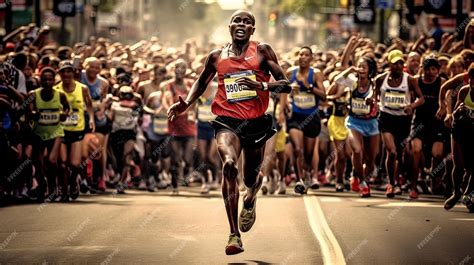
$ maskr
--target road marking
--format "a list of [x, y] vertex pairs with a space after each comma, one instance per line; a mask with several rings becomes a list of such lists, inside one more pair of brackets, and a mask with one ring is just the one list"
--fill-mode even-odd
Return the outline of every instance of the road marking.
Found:
[[343, 253], [338, 243], [327, 222], [318, 200], [315, 196], [304, 196], [304, 201], [310, 225], [319, 243], [323, 257], [323, 262], [328, 265], [331, 264], [346, 264]]
[[451, 219], [449, 220], [464, 221], [474, 221], [474, 219], [468, 218], [453, 218], [455, 219]]
[[353, 199], [353, 201], [357, 202], [361, 202], [365, 203], [370, 202], [370, 203], [381, 202], [386, 201], [386, 199], [381, 199], [365, 198], [360, 198], [358, 199]]
[[342, 201], [341, 198], [333, 197], [321, 197], [318, 199], [322, 202], [338, 202]]
[[441, 208], [444, 206], [441, 204], [436, 204], [428, 202], [389, 202], [391, 203], [381, 204], [377, 206], [380, 207], [426, 207]]

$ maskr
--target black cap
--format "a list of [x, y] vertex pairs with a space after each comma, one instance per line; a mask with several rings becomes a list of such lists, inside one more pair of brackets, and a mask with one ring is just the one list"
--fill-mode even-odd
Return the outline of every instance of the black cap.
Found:
[[69, 60], [64, 60], [60, 62], [59, 65], [58, 71], [61, 71], [65, 69], [70, 68], [72, 71], [74, 68], [74, 67], [71, 61]]
[[435, 68], [440, 68], [441, 66], [439, 62], [436, 58], [428, 58], [423, 61], [423, 69], [426, 69], [432, 66], [437, 67]]

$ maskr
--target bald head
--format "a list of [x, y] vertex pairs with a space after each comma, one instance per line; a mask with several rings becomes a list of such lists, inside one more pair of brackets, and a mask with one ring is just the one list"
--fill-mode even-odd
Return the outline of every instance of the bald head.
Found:
[[406, 64], [408, 73], [412, 75], [416, 75], [418, 72], [420, 68], [420, 59], [421, 57], [419, 53], [415, 52], [410, 52], [408, 55]]
[[230, 21], [231, 22], [233, 21], [234, 17], [240, 14], [247, 14], [250, 18], [252, 21], [252, 25], [255, 26], [255, 17], [252, 12], [251, 12], [247, 10], [240, 9], [236, 11], [232, 14]]

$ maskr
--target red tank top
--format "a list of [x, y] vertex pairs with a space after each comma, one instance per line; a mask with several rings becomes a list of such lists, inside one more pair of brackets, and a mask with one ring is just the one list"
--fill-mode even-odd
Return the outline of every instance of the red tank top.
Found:
[[[172, 122], [168, 122], [168, 129], [171, 136], [184, 137], [194, 137], [197, 131], [197, 127], [195, 117], [189, 117], [189, 110], [188, 110], [175, 118]], [[185, 100], [189, 92], [190, 91], [181, 91], [177, 89], [174, 83], [168, 83], [167, 89], [172, 92], [173, 96], [173, 102], [178, 102], [178, 96], [180, 96]], [[188, 90], [192, 83], [185, 79], [184, 83]]]
[[236, 85], [233, 81], [240, 76], [246, 76], [259, 82], [268, 82], [270, 78], [270, 73], [263, 71], [260, 67], [260, 58], [257, 51], [258, 42], [250, 41], [248, 48], [243, 56], [239, 58], [233, 57], [228, 57], [230, 44], [226, 45], [222, 50], [217, 63], [218, 83], [218, 89], [214, 100], [211, 107], [212, 112], [216, 115], [230, 117], [238, 119], [253, 119], [264, 115], [269, 103], [269, 91], [256, 90], [256, 93], [250, 90], [246, 91]]

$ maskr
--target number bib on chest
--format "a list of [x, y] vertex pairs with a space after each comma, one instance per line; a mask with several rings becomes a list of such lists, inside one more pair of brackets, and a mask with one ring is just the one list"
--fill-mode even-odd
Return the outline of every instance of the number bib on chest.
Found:
[[157, 134], [163, 135], [168, 133], [168, 121], [166, 117], [154, 116], [153, 119], [153, 131], [156, 135]]
[[353, 98], [351, 103], [351, 108], [352, 112], [358, 115], [365, 115], [370, 113], [370, 106], [366, 104], [365, 100], [363, 99]]
[[250, 71], [244, 71], [236, 73], [225, 74], [224, 79], [224, 84], [228, 103], [229, 102], [238, 102], [247, 100], [252, 99], [257, 97], [257, 92], [254, 90], [244, 90], [248, 87], [244, 86], [240, 86], [234, 81], [237, 79], [242, 77], [246, 77], [256, 82], [256, 76], [254, 72], [249, 70]]
[[60, 119], [60, 115], [59, 110], [42, 110], [40, 114], [40, 119], [39, 117], [38, 123], [42, 125], [54, 125], [59, 123]]
[[63, 125], [69, 127], [73, 127], [77, 125], [78, 125], [79, 119], [79, 115], [78, 111], [74, 110], [66, 119], [63, 123]]
[[313, 94], [307, 93], [299, 93], [301, 94], [297, 94], [293, 95], [293, 99], [295, 104], [298, 108], [305, 109], [307, 109], [312, 108], [316, 106], [316, 102], [315, 97]]
[[198, 107], [198, 117], [199, 121], [207, 122], [215, 119], [215, 115], [213, 114], [211, 110], [211, 106], [206, 105], [202, 105]]
[[385, 104], [388, 108], [395, 109], [400, 109], [404, 108], [406, 104], [405, 101], [405, 93], [403, 92], [386, 92], [384, 97], [385, 103]]

